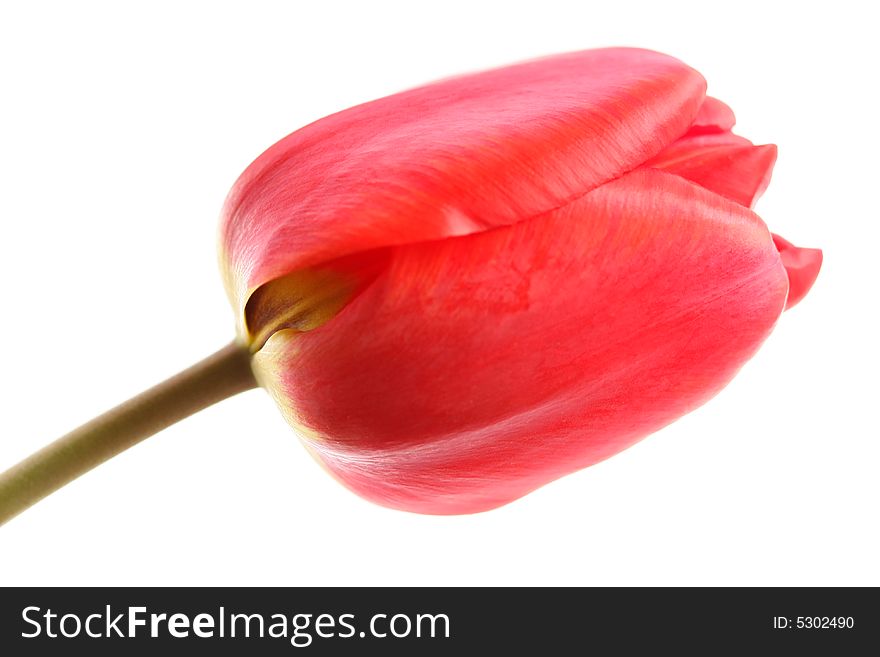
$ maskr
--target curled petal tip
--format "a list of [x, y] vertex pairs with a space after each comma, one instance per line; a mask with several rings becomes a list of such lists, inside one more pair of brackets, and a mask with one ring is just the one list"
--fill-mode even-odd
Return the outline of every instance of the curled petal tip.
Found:
[[777, 147], [771, 144], [755, 146], [745, 140], [730, 133], [721, 133], [712, 135], [688, 136], [675, 142], [647, 165], [675, 174], [746, 207], [753, 207], [768, 186], [777, 157]]
[[773, 234], [773, 241], [780, 255], [789, 280], [789, 293], [785, 308], [787, 311], [801, 301], [813, 286], [820, 270], [823, 260], [823, 252], [819, 249], [797, 247], [780, 236]]
[[692, 125], [688, 132], [690, 136], [700, 135], [730, 131], [735, 124], [735, 116], [731, 108], [721, 101], [713, 97], [707, 96], [704, 100]]

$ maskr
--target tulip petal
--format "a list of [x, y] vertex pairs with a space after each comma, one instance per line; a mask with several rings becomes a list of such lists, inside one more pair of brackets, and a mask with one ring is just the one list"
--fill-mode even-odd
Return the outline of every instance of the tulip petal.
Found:
[[719, 133], [711, 135], [684, 138], [671, 145], [645, 165], [664, 170], [682, 177], [747, 207], [753, 207], [768, 186], [777, 155], [776, 145], [755, 146], [746, 140], [731, 133]]
[[720, 132], [726, 132], [731, 130], [735, 124], [735, 116], [731, 108], [721, 101], [713, 97], [707, 96], [704, 101], [691, 127], [688, 132], [690, 136]]
[[719, 132], [700, 135], [692, 135], [688, 134], [670, 144], [657, 155], [644, 163], [644, 166], [663, 169], [691, 159], [720, 148], [742, 146], [751, 146], [752, 142], [745, 138], [729, 132]]
[[789, 280], [790, 287], [786, 306], [786, 310], [791, 308], [803, 299], [812, 287], [817, 277], [823, 261], [823, 254], [821, 250], [809, 248], [799, 248], [778, 235], [773, 234], [773, 241], [779, 252]]
[[567, 54], [440, 82], [361, 105], [320, 120], [286, 137], [259, 157], [235, 183], [223, 210], [221, 233], [228, 289], [241, 318], [248, 296], [261, 285], [295, 271], [365, 250], [480, 232], [546, 213], [637, 167], [689, 129], [704, 99], [705, 82], [697, 72], [669, 56], [637, 49], [606, 49]]
[[412, 511], [443, 514], [481, 511], [504, 504], [554, 479], [609, 457], [706, 401], [723, 387], [769, 334], [785, 303], [788, 280], [765, 224], [749, 210], [666, 172], [640, 168], [540, 217], [482, 233], [392, 248], [388, 267], [356, 298], [327, 324], [309, 332], [277, 331], [254, 357], [256, 375], [278, 401], [291, 423], [299, 427], [309, 449], [346, 485], [377, 503]]

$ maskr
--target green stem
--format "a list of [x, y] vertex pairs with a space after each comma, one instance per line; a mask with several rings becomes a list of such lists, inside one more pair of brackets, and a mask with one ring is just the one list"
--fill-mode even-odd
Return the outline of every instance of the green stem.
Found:
[[224, 399], [257, 386], [250, 365], [250, 355], [247, 348], [237, 343], [232, 343], [204, 360], [83, 425], [40, 450], [0, 475], [0, 526], [43, 498], [105, 461], [180, 420]]

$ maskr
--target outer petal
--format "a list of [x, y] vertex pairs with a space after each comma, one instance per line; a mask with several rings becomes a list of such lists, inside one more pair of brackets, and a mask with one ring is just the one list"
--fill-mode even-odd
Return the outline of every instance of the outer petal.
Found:
[[745, 140], [729, 133], [679, 140], [654, 159], [649, 165], [680, 176], [747, 207], [753, 207], [768, 186], [777, 155], [776, 145], [754, 146]]
[[480, 232], [545, 213], [638, 166], [687, 130], [704, 99], [705, 82], [697, 72], [667, 55], [636, 49], [604, 49], [568, 54], [440, 82], [354, 107], [311, 124], [271, 147], [246, 170], [230, 193], [223, 212], [222, 239], [229, 291], [240, 314], [250, 293], [264, 283], [297, 270], [363, 250]]
[[791, 308], [804, 298], [813, 285], [817, 277], [823, 261], [823, 254], [821, 250], [809, 248], [799, 248], [774, 233], [773, 240], [779, 252], [789, 280], [790, 288], [786, 305], [786, 309]]
[[767, 228], [751, 211], [667, 173], [647, 169], [634, 171], [542, 217], [484, 233], [393, 249], [390, 265], [369, 288], [327, 324], [307, 333], [277, 332], [254, 358], [259, 377], [302, 431], [311, 450], [349, 487], [380, 504], [432, 514], [481, 511], [506, 503], [558, 477], [608, 457], [701, 404], [723, 387], [768, 334], [784, 306], [788, 282]]

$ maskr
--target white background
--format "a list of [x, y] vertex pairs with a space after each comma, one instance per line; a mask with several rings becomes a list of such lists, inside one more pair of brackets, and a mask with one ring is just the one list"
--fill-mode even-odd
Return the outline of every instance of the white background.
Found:
[[774, 182], [757, 209], [773, 230], [801, 245], [825, 249], [825, 267], [809, 298], [783, 317], [775, 333], [730, 386], [703, 408], [602, 464], [566, 478], [498, 511], [467, 517], [425, 517], [379, 508], [347, 492], [312, 461], [262, 390], [247, 393], [184, 421], [97, 469], [0, 529], [0, 584], [219, 585], [441, 584], [728, 585], [879, 585], [877, 316], [878, 172], [876, 33], [865, 3], [796, 3], [542, 2], [524, 3], [145, 3], [4, 3], [0, 12], [0, 247], [2, 374], [0, 406], [0, 467], [7, 467], [62, 433], [227, 343], [234, 328], [216, 262], [216, 220], [229, 185], [256, 155], [285, 134], [332, 111], [436, 78], [555, 52], [610, 45], [656, 48], [683, 59], [706, 75], [711, 92], [734, 106], [741, 135], [781, 147]]

